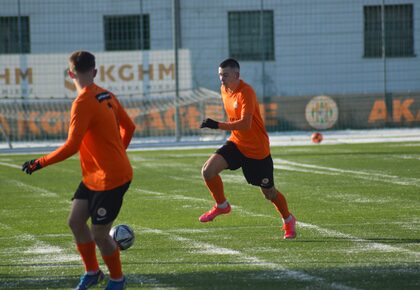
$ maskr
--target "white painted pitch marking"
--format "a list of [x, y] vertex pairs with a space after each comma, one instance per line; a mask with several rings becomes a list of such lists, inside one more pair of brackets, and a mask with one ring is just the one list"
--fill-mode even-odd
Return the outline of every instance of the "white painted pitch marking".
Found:
[[395, 159], [412, 160], [420, 160], [420, 158], [419, 154], [412, 154], [396, 155], [391, 154], [387, 156], [389, 160]]
[[180, 181], [184, 181], [190, 183], [188, 184], [195, 183], [203, 183], [203, 180], [201, 178], [195, 177], [188, 178], [177, 176], [171, 175], [165, 176], [173, 180]]
[[352, 290], [359, 289], [335, 282], [330, 283], [321, 277], [311, 275], [301, 271], [291, 270], [280, 264], [266, 261], [257, 257], [248, 255], [240, 251], [224, 247], [220, 247], [209, 243], [204, 243], [188, 238], [183, 237], [179, 235], [175, 235], [169, 232], [156, 229], [151, 229], [139, 227], [140, 231], [158, 234], [166, 236], [171, 240], [184, 243], [188, 245], [188, 248], [192, 249], [193, 254], [194, 253], [213, 255], [229, 255], [234, 257], [241, 262], [248, 263], [258, 267], [264, 268], [281, 272], [279, 276], [272, 276], [272, 278], [282, 278], [285, 276], [295, 280], [301, 281], [314, 282], [319, 284], [323, 287], [344, 290]]
[[337, 199], [344, 202], [348, 202], [366, 204], [371, 203], [375, 204], [379, 204], [392, 203], [395, 199], [396, 198], [386, 197], [376, 198], [374, 199], [368, 198], [360, 194], [343, 193], [337, 192], [332, 192], [334, 193], [325, 194], [323, 195], [327, 198], [333, 199]]
[[59, 247], [55, 246], [46, 245], [45, 243], [36, 243], [35, 245], [29, 248], [22, 252], [25, 254], [61, 254], [63, 251], [63, 249]]
[[13, 159], [11, 158], [5, 158], [1, 157], [0, 160], [0, 161], [7, 162], [13, 162]]
[[[7, 182], [11, 183], [20, 188], [26, 189], [30, 189], [30, 191], [36, 193], [40, 193], [39, 196], [48, 197], [57, 197], [58, 195], [57, 193], [50, 191], [46, 190], [46, 189], [34, 186], [14, 179], [8, 179], [4, 181]], [[0, 162], [0, 165], [7, 166], [13, 168], [21, 169], [21, 166], [19, 166], [15, 164], [10, 163]], [[68, 172], [70, 170], [66, 169], [60, 168], [61, 171]], [[70, 172], [74, 172], [72, 171], [70, 171]]]
[[[39, 263], [56, 262], [65, 262], [80, 261], [80, 256], [73, 254], [68, 254], [63, 248], [56, 246], [50, 244], [40, 240], [35, 236], [31, 234], [25, 233], [21, 233], [13, 237], [18, 241], [29, 241], [33, 243], [33, 245], [22, 250], [22, 248], [17, 248], [15, 252], [13, 248], [8, 248], [6, 252], [8, 254], [16, 252], [19, 259], [15, 260], [16, 264], [26, 263], [30, 262], [35, 264]], [[10, 231], [17, 231], [5, 223], [0, 223], [0, 228]]]
[[309, 164], [294, 162], [283, 159], [276, 158], [272, 161], [274, 161], [274, 167], [280, 169], [296, 171], [312, 173], [318, 174], [335, 175], [351, 175], [351, 177], [359, 178], [372, 181], [392, 183], [394, 184], [420, 187], [420, 179], [416, 178], [410, 178], [378, 173], [361, 171], [339, 169], [337, 168], [327, 167]]
[[3, 162], [0, 162], [0, 165], [3, 165], [4, 166], [13, 168], [20, 169], [23, 167], [15, 164]]
[[[23, 166], [17, 165], [12, 163], [0, 162], [0, 166], [1, 165], [13, 168], [20, 169], [21, 171], [22, 167]], [[56, 170], [67, 173], [72, 173], [76, 171], [77, 170], [73, 170], [66, 168], [64, 168], [56, 167]]]
[[345, 234], [334, 230], [322, 228], [316, 225], [311, 224], [302, 222], [296, 222], [300, 227], [314, 230], [320, 233], [325, 236], [330, 237], [335, 237], [347, 239], [353, 242], [358, 242], [363, 243], [364, 247], [383, 252], [396, 252], [405, 253], [413, 256], [416, 258], [420, 258], [420, 252], [413, 251], [403, 248], [376, 242], [374, 242], [353, 236], [354, 235]]
[[[173, 290], [178, 289], [178, 288], [167, 285], [166, 284], [159, 281], [155, 278], [143, 276], [144, 275], [135, 274], [135, 275], [128, 277], [129, 281], [130, 289], [133, 289], [134, 285], [137, 284], [141, 285], [150, 289], [163, 290], [161, 289], [168, 290]], [[150, 285], [159, 285], [157, 286], [152, 286]]]
[[291, 171], [307, 173], [315, 174], [328, 175], [340, 175], [340, 173], [330, 172], [323, 171], [319, 170], [310, 169], [300, 168], [296, 166], [285, 165], [281, 164], [281, 165], [274, 164], [274, 168], [277, 169]]
[[28, 190], [32, 193], [37, 193], [40, 195], [38, 196], [47, 197], [57, 197], [58, 195], [57, 193], [47, 190], [43, 188], [34, 186], [14, 179], [5, 179], [5, 182], [10, 183], [17, 187], [22, 189], [27, 192]]
[[171, 194], [160, 192], [147, 190], [139, 188], [133, 188], [134, 190], [138, 192], [142, 192], [153, 196], [157, 196], [164, 197], [167, 201], [167, 199], [178, 200], [186, 200], [202, 202], [209, 202], [209, 200], [203, 198], [199, 198], [191, 197], [183, 195], [175, 194]]
[[[364, 247], [369, 248], [373, 250], [384, 252], [396, 252], [408, 254], [416, 258], [420, 258], [420, 252], [414, 251], [399, 247], [387, 245], [382, 243], [374, 242], [337, 231], [324, 228], [311, 224], [298, 221], [297, 225], [303, 228], [309, 229], [317, 232], [324, 236], [328, 237], [337, 238], [343, 238], [353, 242], [359, 243], [363, 243]], [[250, 216], [254, 217], [256, 216], [273, 219], [278, 219], [280, 224], [280, 218], [271, 215], [257, 214], [243, 209], [239, 206], [231, 206], [235, 211], [245, 216]], [[143, 191], [157, 195], [167, 198], [170, 194], [160, 192], [145, 190], [137, 188], [138, 191]], [[184, 200], [188, 200], [199, 201], [207, 203], [212, 203], [212, 201], [206, 199], [194, 198], [186, 196], [182, 196]]]
[[193, 246], [194, 250], [194, 252], [202, 254], [215, 255], [241, 255], [241, 252], [236, 250], [230, 249], [229, 248], [217, 247], [214, 245], [207, 243], [200, 242], [200, 243], [194, 241], [194, 240], [176, 235], [170, 234], [168, 231], [168, 235], [170, 235], [172, 240], [179, 241], [179, 242], [188, 243], [188, 244]]
[[[208, 199], [191, 197], [183, 195], [175, 194], [171, 194], [160, 192], [147, 190], [139, 188], [134, 188], [135, 191], [142, 192], [155, 196], [160, 197], [156, 199], [162, 199], [166, 200], [170, 199], [175, 200], [187, 200], [201, 202], [209, 204], [213, 204], [214, 202]], [[260, 214], [253, 213], [245, 210], [240, 207], [235, 205], [231, 205], [231, 206], [234, 210], [239, 212], [246, 216], [261, 217], [271, 217], [271, 216]]]
[[[46, 190], [42, 188], [36, 187], [22, 182], [14, 179], [8, 179], [7, 181], [14, 184], [16, 186], [22, 188], [28, 188], [35, 192], [39, 192], [41, 196], [49, 197], [53, 197], [57, 196], [57, 194], [53, 192]], [[2, 162], [0, 162], [0, 166], [1, 165], [13, 168], [21, 169], [21, 166], [14, 164]]]
[[[227, 173], [223, 173], [222, 172], [221, 177], [224, 183], [230, 183], [234, 184], [246, 182], [245, 178], [243, 176], [232, 174]], [[187, 178], [185, 177], [176, 176], [172, 175], [168, 175], [165, 177], [178, 181], [184, 181], [190, 183], [204, 183], [202, 178], [193, 176]], [[194, 171], [190, 173], [195, 173], [200, 174]]]
[[[71, 238], [74, 236], [71, 234], [33, 234], [32, 236], [37, 239], [44, 238]], [[18, 238], [15, 236], [2, 236], [1, 235], [0, 240], [15, 240]], [[3, 226], [0, 222], [0, 231], [3, 227]]]

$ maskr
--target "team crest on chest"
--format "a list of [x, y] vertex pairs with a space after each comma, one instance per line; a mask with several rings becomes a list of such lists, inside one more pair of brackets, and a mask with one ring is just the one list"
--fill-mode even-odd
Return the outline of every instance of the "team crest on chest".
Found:
[[234, 109], [237, 109], [238, 108], [238, 104], [236, 100], [233, 105]]

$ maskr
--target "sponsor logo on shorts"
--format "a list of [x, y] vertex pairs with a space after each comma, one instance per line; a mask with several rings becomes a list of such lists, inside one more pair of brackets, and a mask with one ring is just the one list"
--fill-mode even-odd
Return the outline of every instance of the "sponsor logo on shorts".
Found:
[[107, 214], [107, 210], [106, 209], [101, 207], [101, 209], [100, 207], [97, 211], [97, 213], [99, 217], [103, 217]]
[[263, 178], [261, 182], [261, 184], [262, 186], [267, 185], [270, 181], [270, 179], [268, 178]]

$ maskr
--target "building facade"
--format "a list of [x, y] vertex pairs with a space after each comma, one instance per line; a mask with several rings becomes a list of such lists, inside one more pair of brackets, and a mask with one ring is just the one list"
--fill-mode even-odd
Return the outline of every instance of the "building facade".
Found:
[[[242, 65], [242, 77], [254, 86], [259, 96], [300, 96], [330, 94], [391, 93], [420, 92], [420, 61], [418, 57], [420, 22], [420, 2], [412, 0], [385, 0], [385, 59], [382, 54], [382, 0], [359, 0], [353, 1], [331, 0], [257, 0], [217, 0], [207, 1], [185, 0], [174, 1], [164, 0], [107, 0], [95, 1], [77, 0], [73, 1], [57, 0], [1, 0], [0, 5], [1, 56], [21, 52], [28, 54], [47, 54], [68, 53], [75, 50], [84, 49], [96, 52], [138, 50], [145, 53], [156, 50], [172, 50], [174, 46], [174, 34], [178, 37], [179, 47], [189, 51], [193, 86], [217, 90], [219, 85], [217, 74], [218, 64], [227, 57], [236, 57]], [[179, 16], [179, 29], [174, 33], [174, 14]]]

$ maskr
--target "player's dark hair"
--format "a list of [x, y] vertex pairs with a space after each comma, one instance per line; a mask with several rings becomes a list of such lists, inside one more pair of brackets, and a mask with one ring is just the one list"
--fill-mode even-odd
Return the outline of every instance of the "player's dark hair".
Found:
[[225, 68], [227, 67], [237, 69], [239, 70], [240, 69], [240, 65], [239, 64], [237, 60], [236, 62], [236, 60], [232, 58], [229, 58], [220, 63], [219, 67], [221, 68]]
[[71, 70], [76, 72], [83, 73], [95, 68], [95, 56], [89, 52], [85, 51], [75, 51], [70, 55], [69, 60]]

